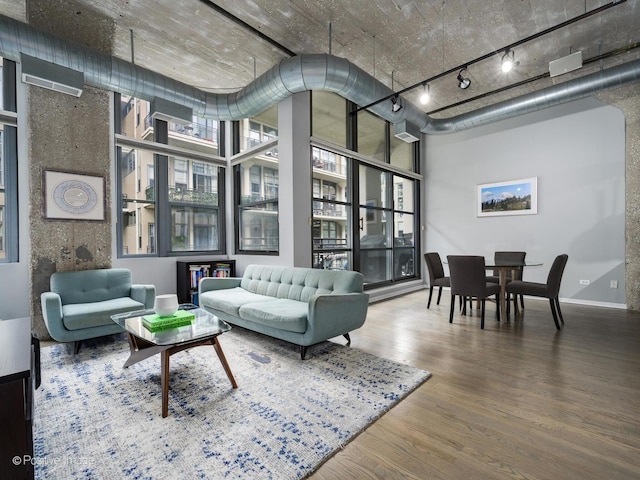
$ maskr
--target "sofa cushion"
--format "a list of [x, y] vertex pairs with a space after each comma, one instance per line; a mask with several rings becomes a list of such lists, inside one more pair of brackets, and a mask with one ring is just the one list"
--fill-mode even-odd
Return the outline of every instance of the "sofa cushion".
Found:
[[127, 269], [113, 269], [105, 269], [57, 272], [53, 274], [50, 279], [51, 291], [59, 294], [63, 305], [72, 304], [85, 304], [91, 302], [97, 302], [131, 296], [132, 273]]
[[123, 297], [99, 302], [67, 304], [62, 306], [63, 316], [63, 324], [69, 330], [78, 330], [93, 327], [114, 324], [110, 317], [113, 314], [145, 309], [145, 305], [128, 297]]
[[254, 293], [249, 292], [241, 287], [236, 287], [230, 289], [214, 290], [201, 293], [199, 299], [200, 306], [222, 311], [230, 315], [239, 317], [239, 309], [245, 304], [255, 302], [259, 302], [264, 303], [277, 300], [275, 298], [267, 297]]
[[279, 329], [300, 333], [304, 333], [307, 329], [308, 303], [285, 299], [274, 299], [270, 300], [250, 303], [246, 304], [239, 308], [239, 314], [240, 318], [264, 325]]

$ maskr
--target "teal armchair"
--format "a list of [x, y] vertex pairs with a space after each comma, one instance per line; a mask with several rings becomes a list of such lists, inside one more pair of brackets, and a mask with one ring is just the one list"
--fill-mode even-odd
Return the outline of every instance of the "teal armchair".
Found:
[[74, 353], [78, 353], [82, 340], [123, 332], [121, 328], [110, 319], [111, 315], [135, 310], [152, 309], [155, 297], [155, 285], [132, 285], [131, 270], [120, 268], [109, 269], [57, 272], [52, 275], [50, 281], [50, 291], [42, 293], [41, 298], [42, 313], [49, 333], [54, 340], [61, 342], [74, 342]]

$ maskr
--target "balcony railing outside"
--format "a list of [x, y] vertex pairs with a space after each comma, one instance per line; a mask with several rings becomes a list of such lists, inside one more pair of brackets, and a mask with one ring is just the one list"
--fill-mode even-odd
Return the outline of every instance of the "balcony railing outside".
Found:
[[341, 205], [330, 204], [326, 204], [321, 202], [313, 202], [313, 213], [314, 217], [335, 217], [345, 219], [347, 218], [347, 213], [345, 207]]
[[[168, 125], [169, 130], [180, 134], [212, 142], [217, 142], [218, 129], [211, 125], [201, 124], [197, 122], [186, 124], [178, 123], [171, 120]], [[153, 119], [151, 115], [147, 115], [144, 120], [145, 128], [153, 128]]]
[[337, 162], [327, 161], [321, 159], [315, 158], [313, 160], [313, 168], [318, 170], [322, 170], [328, 172], [333, 173], [344, 176], [346, 175], [346, 163], [341, 161]]
[[[213, 192], [204, 192], [197, 190], [172, 187], [169, 187], [169, 201], [173, 203], [183, 203], [199, 205], [203, 205], [218, 206], [218, 194]], [[148, 186], [145, 191], [145, 196], [147, 201], [155, 201], [155, 188], [152, 186]]]

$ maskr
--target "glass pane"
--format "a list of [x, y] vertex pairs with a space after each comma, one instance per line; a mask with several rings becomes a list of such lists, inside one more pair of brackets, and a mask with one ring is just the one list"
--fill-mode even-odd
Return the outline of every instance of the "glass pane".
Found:
[[395, 166], [412, 172], [414, 170], [413, 155], [414, 148], [412, 144], [399, 139], [393, 135], [391, 135], [390, 142], [390, 163]]
[[218, 250], [218, 214], [217, 210], [213, 209], [193, 207], [171, 206], [171, 244], [170, 249], [173, 251], [193, 251]]
[[5, 108], [4, 107], [4, 95], [1, 93], [5, 90], [3, 90], [3, 59], [4, 58], [0, 57], [0, 110]]
[[260, 154], [245, 161], [239, 166], [240, 172], [240, 203], [244, 205], [271, 200], [277, 200], [279, 195], [279, 178], [278, 151], [275, 149]]
[[220, 167], [203, 162], [177, 157], [169, 157], [169, 169], [168, 173], [169, 187], [169, 203], [192, 204], [211, 207], [218, 206], [218, 176]]
[[391, 264], [392, 250], [378, 250], [361, 250], [360, 257], [361, 272], [364, 276], [364, 284], [380, 282], [391, 279]]
[[350, 270], [351, 260], [351, 251], [330, 251], [328, 252], [315, 252], [313, 258], [313, 268], [333, 270]]
[[386, 141], [386, 122], [374, 115], [366, 111], [362, 111], [358, 113], [358, 122], [357, 143], [358, 147], [357, 151], [365, 155], [381, 161], [385, 161]]
[[144, 100], [124, 95], [121, 95], [120, 113], [121, 117], [121, 134], [133, 138], [143, 139], [153, 141], [153, 122], [150, 116], [150, 103]]
[[394, 278], [399, 279], [410, 277], [414, 276], [414, 258], [415, 252], [413, 248], [400, 248], [394, 250]]
[[312, 134], [315, 137], [326, 140], [339, 146], [346, 147], [347, 117], [346, 104], [346, 100], [335, 93], [322, 91], [312, 91], [312, 110], [311, 114]]
[[211, 119], [207, 119], [193, 116], [191, 123], [168, 121], [168, 127], [169, 145], [188, 148], [197, 151], [215, 155], [219, 155], [218, 144], [218, 138], [219, 122]]
[[413, 180], [398, 176], [393, 176], [393, 183], [394, 189], [393, 194], [394, 206], [394, 210], [401, 210], [407, 212], [413, 212], [414, 208], [414, 180]]
[[413, 246], [415, 242], [414, 239], [414, 215], [405, 213], [394, 213], [394, 246]]
[[274, 140], [278, 138], [278, 126], [277, 104], [264, 111], [251, 119], [245, 119], [240, 122], [240, 151], [242, 152], [252, 148], [260, 144]]
[[[0, 123], [0, 259], [6, 259], [6, 247], [5, 242], [6, 236], [5, 213], [6, 200], [5, 199], [5, 183], [4, 174], [5, 170], [4, 139], [4, 125]], [[2, 73], [0, 70], [0, 78]]]
[[152, 254], [156, 252], [156, 235], [149, 235], [151, 225], [155, 225], [155, 188], [154, 184], [155, 166], [154, 154], [149, 151], [124, 147], [116, 147], [120, 164], [122, 203], [121, 212], [122, 246], [124, 255], [137, 255]]
[[386, 219], [387, 212], [378, 209], [368, 208], [360, 208], [360, 216], [359, 220], [360, 234], [360, 249], [383, 248], [389, 246]]
[[387, 198], [386, 191], [389, 184], [389, 174], [377, 169], [361, 165], [359, 168], [359, 191], [360, 193], [359, 204], [368, 207], [387, 208]]
[[277, 251], [279, 247], [278, 214], [276, 202], [248, 207], [241, 207], [239, 210], [239, 244], [240, 250], [271, 251]]

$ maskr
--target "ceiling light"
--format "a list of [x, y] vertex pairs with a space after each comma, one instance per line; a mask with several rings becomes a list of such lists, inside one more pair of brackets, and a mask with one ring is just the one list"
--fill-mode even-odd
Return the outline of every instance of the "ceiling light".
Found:
[[398, 99], [398, 95], [396, 95], [391, 99], [392, 103], [392, 112], [395, 113], [402, 109], [402, 105], [399, 103]]
[[503, 72], [506, 73], [510, 71], [513, 67], [515, 63], [514, 60], [514, 52], [508, 49], [507, 49], [504, 54], [502, 58], [502, 65], [501, 67]]
[[422, 96], [421, 94], [419, 101], [420, 99], [421, 104], [425, 105], [425, 104], [429, 103], [430, 99], [430, 91], [429, 84], [427, 84], [425, 89], [423, 91]]
[[462, 76], [462, 72], [466, 71], [466, 67], [462, 69], [461, 69], [457, 76], [458, 83], [458, 87], [462, 89], [466, 89], [470, 86], [471, 82], [471, 81], [468, 77], [464, 77]]

